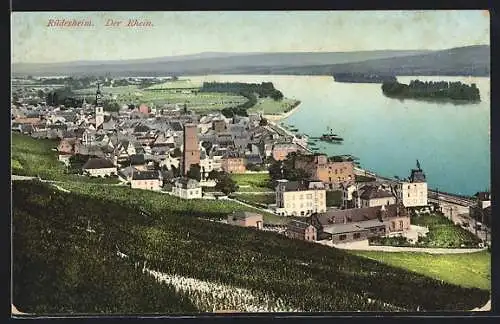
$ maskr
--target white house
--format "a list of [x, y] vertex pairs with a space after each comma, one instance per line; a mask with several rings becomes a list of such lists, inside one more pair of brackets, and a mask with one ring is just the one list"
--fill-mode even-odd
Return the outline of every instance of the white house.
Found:
[[410, 178], [406, 181], [400, 181], [396, 187], [398, 197], [402, 202], [405, 207], [423, 207], [428, 206], [428, 187], [425, 175], [421, 169], [418, 160], [417, 162], [417, 169], [412, 169]]
[[324, 184], [320, 181], [306, 181], [302, 182], [283, 180], [278, 180], [278, 184], [276, 187], [276, 202], [275, 213], [284, 216], [308, 216], [314, 213], [326, 212], [326, 189]]
[[172, 189], [172, 195], [185, 199], [198, 199], [202, 198], [202, 189], [199, 184], [199, 182], [193, 179], [183, 178], [179, 178], [181, 179], [176, 180]]
[[361, 208], [372, 207], [396, 204], [396, 197], [391, 190], [389, 186], [375, 183], [371, 184], [367, 184], [360, 188], [352, 194], [354, 206], [354, 208]]
[[162, 189], [163, 183], [160, 171], [142, 171], [134, 170], [132, 174], [131, 181], [130, 179], [132, 189], [140, 189], [158, 191]]
[[117, 173], [117, 167], [110, 161], [106, 159], [102, 158], [90, 158], [84, 165], [82, 168], [85, 174], [94, 177], [102, 177], [116, 175]]

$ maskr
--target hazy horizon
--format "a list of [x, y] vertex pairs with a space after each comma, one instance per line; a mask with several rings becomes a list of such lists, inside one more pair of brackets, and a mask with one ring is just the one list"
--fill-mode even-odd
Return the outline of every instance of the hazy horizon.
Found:
[[[81, 61], [107, 61], [144, 59], [173, 56], [193, 55], [204, 53], [321, 52], [342, 52], [388, 50], [441, 50], [458, 47], [490, 44], [489, 12], [484, 10], [435, 10], [431, 11], [292, 11], [158, 12], [13, 12], [11, 16], [11, 27], [12, 63], [59, 63]], [[92, 27], [47, 27], [49, 19], [72, 19], [92, 21]], [[113, 27], [105, 26], [108, 19], [115, 20], [142, 19], [153, 23], [148, 27]]]

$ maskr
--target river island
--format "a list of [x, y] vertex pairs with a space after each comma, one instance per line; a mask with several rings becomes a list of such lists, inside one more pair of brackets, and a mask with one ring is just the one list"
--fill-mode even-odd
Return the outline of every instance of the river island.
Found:
[[414, 80], [407, 85], [397, 82], [384, 82], [382, 85], [382, 90], [385, 96], [393, 98], [407, 99], [434, 100], [444, 100], [472, 102], [480, 102], [480, 93], [475, 83], [468, 85], [461, 82], [455, 82], [437, 81], [439, 82]]

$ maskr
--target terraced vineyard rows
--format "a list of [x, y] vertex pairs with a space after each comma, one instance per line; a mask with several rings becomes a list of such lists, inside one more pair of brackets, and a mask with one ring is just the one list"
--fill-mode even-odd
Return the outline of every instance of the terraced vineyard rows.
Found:
[[[116, 252], [117, 248], [128, 256], [131, 265], [147, 263], [148, 268], [162, 273], [245, 289], [255, 296], [268, 296], [273, 300], [281, 300], [290, 307], [306, 311], [344, 311], [445, 310], [466, 310], [481, 306], [490, 298], [487, 290], [464, 288], [352, 255], [342, 251], [306, 242], [288, 239], [277, 234], [232, 226], [215, 222], [207, 222], [196, 218], [204, 216], [204, 212], [193, 208], [189, 214], [170, 213], [166, 203], [164, 210], [148, 209], [149, 205], [130, 195], [130, 203], [116, 202], [109, 199], [110, 194], [94, 195], [81, 195], [74, 193], [64, 193], [39, 182], [15, 182], [13, 186], [14, 206], [14, 225], [18, 232], [24, 228], [17, 223], [24, 217], [36, 217], [42, 224], [47, 238], [61, 233], [52, 224], [56, 222], [68, 230], [76, 230], [75, 226], [84, 227], [90, 223], [92, 230], [86, 237], [81, 235], [62, 237], [52, 240], [46, 253], [53, 264], [44, 267], [59, 265], [60, 271], [68, 271], [72, 269], [62, 263], [59, 249], [74, 245], [82, 247], [90, 240], [88, 247], [98, 245]], [[18, 285], [19, 292], [27, 292], [43, 271], [42, 267], [32, 269]], [[41, 248], [40, 237], [35, 235], [30, 245], [17, 244], [13, 252], [30, 257], [31, 251]], [[49, 295], [44, 294], [45, 289], [38, 289], [38, 305], [47, 305], [51, 303]], [[89, 292], [101, 289], [83, 285], [78, 288], [88, 296]], [[65, 277], [58, 290], [67, 291], [71, 285]], [[21, 311], [30, 312], [30, 306], [21, 304], [17, 305]], [[84, 266], [79, 269], [80, 276], [89, 276]], [[140, 207], [147, 209], [150, 213], [141, 213]], [[92, 306], [92, 300], [88, 299], [84, 305]], [[156, 304], [156, 308], [161, 312], [161, 305]], [[81, 294], [73, 294], [77, 300]], [[169, 208], [179, 208], [174, 204]]]

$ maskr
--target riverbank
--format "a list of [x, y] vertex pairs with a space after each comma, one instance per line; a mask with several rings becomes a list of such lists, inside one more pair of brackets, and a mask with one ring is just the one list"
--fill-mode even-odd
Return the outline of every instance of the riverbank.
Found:
[[279, 121], [287, 118], [294, 114], [299, 108], [301, 103], [300, 99], [293, 104], [291, 109], [288, 112], [280, 114], [272, 114], [264, 115], [264, 118], [271, 121]]

